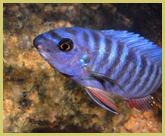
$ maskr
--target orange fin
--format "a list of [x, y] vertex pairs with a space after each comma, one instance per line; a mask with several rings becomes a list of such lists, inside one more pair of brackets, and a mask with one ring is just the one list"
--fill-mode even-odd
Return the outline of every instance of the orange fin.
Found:
[[135, 99], [131, 99], [125, 100], [125, 103], [131, 107], [131, 108], [135, 108], [141, 110], [148, 110], [152, 109], [152, 108], [155, 104], [154, 97], [150, 95], [149, 96], [142, 98]]
[[118, 114], [120, 112], [116, 105], [115, 104], [114, 99], [113, 101], [112, 96], [110, 92], [108, 92], [101, 90], [97, 88], [93, 88], [93, 87], [88, 86], [86, 87], [87, 91], [86, 89], [87, 92], [94, 101], [102, 107], [116, 114]]

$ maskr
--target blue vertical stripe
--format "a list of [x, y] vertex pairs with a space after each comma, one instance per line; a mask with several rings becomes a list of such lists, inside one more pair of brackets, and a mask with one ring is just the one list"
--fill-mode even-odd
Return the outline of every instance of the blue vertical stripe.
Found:
[[[117, 57], [117, 41], [115, 40], [113, 40], [111, 46], [111, 51], [108, 58], [108, 62], [102, 69], [102, 73], [106, 73], [108, 68], [109, 70], [111, 66], [112, 68], [112, 66], [115, 61]], [[111, 78], [113, 78], [112, 76]]]
[[95, 69], [99, 69], [98, 68], [104, 60], [104, 55], [105, 57], [106, 50], [105, 50], [107, 45], [105, 43], [105, 37], [102, 36], [104, 35], [98, 35], [100, 36], [100, 40], [98, 44], [99, 45], [97, 55], [95, 59], [94, 57], [95, 60], [93, 66], [92, 71], [98, 71]]

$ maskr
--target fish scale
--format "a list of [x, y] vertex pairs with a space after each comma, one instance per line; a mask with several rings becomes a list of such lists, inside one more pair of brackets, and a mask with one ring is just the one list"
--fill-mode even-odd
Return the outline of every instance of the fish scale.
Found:
[[[87, 44], [84, 45], [91, 45], [88, 47], [92, 55], [93, 52], [94, 54], [95, 48], [95, 43], [93, 37], [89, 31], [87, 30], [83, 32], [86, 33], [87, 38], [88, 36], [89, 42], [88, 40]], [[85, 40], [85, 39], [84, 38], [84, 40]]]
[[[144, 74], [146, 74], [147, 72], [144, 72]], [[152, 49], [153, 47], [152, 48], [150, 47], [148, 49], [150, 49], [151, 48]], [[160, 52], [160, 49], [157, 51]], [[142, 89], [144, 88], [144, 84], [143, 84], [143, 88]], [[124, 32], [126, 36], [126, 32]], [[136, 74], [134, 75], [135, 78]], [[138, 73], [139, 71], [137, 70]], [[151, 42], [149, 44], [151, 44]], [[139, 38], [142, 39], [142, 38]], [[148, 76], [148, 75], [145, 75]], [[136, 79], [134, 78], [134, 79]], [[128, 88], [128, 89], [130, 89]], [[120, 36], [119, 36], [120, 37]], [[156, 48], [156, 47], [155, 47]], [[145, 49], [146, 50], [146, 49]], [[146, 67], [147, 68], [147, 67]], [[144, 69], [145, 70], [145, 69]], [[119, 77], [120, 78], [120, 77]], [[131, 78], [130, 78], [131, 79]], [[144, 80], [145, 81], [145, 80]], [[135, 89], [136, 90], [136, 89]], [[136, 91], [135, 92], [136, 92]]]
[[[130, 73], [132, 73], [130, 77], [129, 76], [128, 80], [126, 80], [125, 84], [124, 84], [128, 91], [129, 90], [131, 92], [134, 86], [134, 82], [135, 84], [138, 79], [141, 80], [142, 80], [143, 76], [144, 76], [147, 74], [143, 71], [145, 71], [145, 67], [144, 69], [142, 69], [143, 74], [138, 78], [138, 76], [140, 68], [140, 63], [142, 62], [139, 61], [135, 61], [138, 63], [134, 63], [134, 67]], [[136, 89], [134, 90], [136, 93], [136, 97], [138, 94], [138, 93]], [[127, 71], [126, 72], [127, 74]]]
[[101, 72], [103, 72], [103, 68], [104, 68], [108, 61], [109, 53], [110, 53], [112, 49], [111, 44], [113, 44], [111, 40], [112, 39], [105, 38], [105, 46], [106, 44], [105, 49], [106, 53], [105, 51], [102, 61], [101, 59], [101, 65], [98, 66], [96, 71]]
[[94, 61], [92, 70], [94, 71], [98, 71], [99, 66], [103, 64], [101, 63], [104, 62], [104, 58], [105, 60], [104, 55], [106, 51], [105, 37], [102, 35], [98, 33], [97, 36], [100, 37], [96, 42], [95, 45], [97, 49], [96, 50], [97, 55], [94, 59], [93, 57], [93, 63]]
[[[120, 61], [124, 59], [125, 61], [125, 57], [126, 57], [124, 53], [122, 52], [126, 52], [124, 50], [124, 46], [120, 46], [120, 44], [118, 41], [117, 45], [117, 49], [116, 49], [118, 52], [113, 64], [112, 63], [111, 67], [108, 68], [106, 74], [110, 76], [113, 75], [114, 75], [116, 74], [114, 73], [119, 74], [118, 72], [114, 72], [120, 70], [121, 66], [120, 68], [118, 67], [124, 63], [124, 61]], [[116, 80], [116, 76], [112, 76], [115, 78]]]
[[[146, 79], [144, 84], [147, 84], [144, 86], [143, 84], [142, 89], [141, 90], [144, 90], [144, 93], [146, 93], [148, 94], [151, 93], [153, 91], [153, 87], [155, 86], [153, 84], [154, 84], [154, 82], [156, 82], [156, 80], [154, 81], [154, 79], [156, 79], [156, 72], [157, 72], [157, 69], [153, 66], [151, 67], [151, 71], [150, 71], [151, 73], [150, 74], [151, 76], [148, 76], [147, 79]], [[152, 87], [151, 89], [150, 87]], [[149, 88], [150, 88], [150, 89]]]
[[45, 33], [41, 34], [34, 39], [34, 45], [45, 60], [49, 62], [51, 66], [63, 74], [77, 82], [85, 88], [87, 92], [96, 103], [114, 113], [116, 113], [119, 111], [115, 105], [115, 103], [112, 97], [113, 95], [124, 98], [127, 104], [133, 107], [140, 109], [148, 109], [150, 106], [147, 101], [152, 101], [151, 96], [158, 88], [161, 84], [162, 76], [162, 49], [153, 43], [138, 34], [135, 34], [131, 32], [115, 30], [96, 30], [74, 27], [70, 28], [62, 28], [51, 30]]
[[[104, 47], [101, 47], [101, 43], [100, 46], [99, 45], [98, 41], [99, 43], [99, 39], [102, 39], [97, 37], [99, 37], [99, 36], [96, 32], [91, 34], [94, 34], [92, 36], [96, 38], [92, 38], [96, 40], [94, 40], [95, 44], [95, 49], [94, 49], [97, 53], [97, 51], [100, 52], [97, 50], [102, 50], [100, 49]], [[97, 66], [99, 66], [97, 64], [101, 63], [99, 61], [100, 60], [101, 56], [100, 58], [101, 54], [99, 54], [96, 58], [96, 59], [95, 61], [95, 58], [93, 62], [95, 62], [93, 65], [93, 70], [95, 71]], [[110, 73], [106, 73], [107, 75], [112, 76], [113, 70], [114, 68], [115, 70], [116, 66], [119, 66], [116, 64], [115, 63], [117, 60], [114, 60], [114, 66], [113, 64], [111, 69], [110, 67], [107, 71], [109, 72], [110, 70]], [[120, 57], [121, 53], [120, 52], [120, 54], [117, 59], [118, 59], [118, 64], [119, 64], [119, 62], [121, 55]], [[134, 80], [136, 75], [136, 73], [134, 76]], [[134, 92], [136, 93], [136, 89], [137, 90], [136, 88]], [[136, 83], [135, 82], [133, 83], [132, 84], [132, 85]], [[143, 86], [142, 90], [144, 88], [144, 84]], [[96, 60], [98, 59], [99, 59], [97, 62]], [[105, 51], [101, 52], [104, 53], [104, 52]], [[128, 90], [130, 90], [129, 87]], [[117, 46], [120, 47], [122, 46]], [[124, 84], [123, 87], [125, 86]], [[97, 47], [99, 46], [99, 48]], [[128, 85], [130, 85], [129, 83]], [[136, 87], [135, 85], [134, 87]]]
[[[127, 63], [125, 67], [126, 67], [123, 71], [123, 72], [126, 76], [126, 79], [124, 79], [124, 84], [123, 82], [124, 86], [125, 86], [131, 82], [133, 80], [131, 79], [135, 79], [133, 78], [137, 75], [135, 75], [136, 71], [138, 68], [137, 62], [139, 61], [136, 61], [136, 63], [132, 63], [130, 64], [129, 60], [126, 61], [129, 63]], [[119, 76], [120, 80], [122, 80], [122, 77], [123, 76], [119, 75], [120, 76], [121, 76], [120, 78]], [[129, 65], [133, 66], [130, 68]]]
[[[114, 63], [115, 63], [115, 61], [117, 61], [117, 64], [111, 64], [111, 65], [109, 65], [110, 68], [109, 69], [106, 69], [106, 72], [107, 72], [106, 74], [109, 76], [112, 77], [113, 69], [115, 69], [118, 66], [118, 63], [120, 65], [119, 61], [121, 57], [120, 55], [122, 55], [122, 53], [121, 52], [119, 56], [115, 57], [116, 59], [114, 59], [112, 58], [112, 60], [114, 60]], [[97, 62], [97, 64], [99, 64], [99, 65], [96, 65], [96, 63], [95, 63], [95, 66], [94, 69], [91, 69], [95, 71], [96, 70], [97, 71], [95, 68], [96, 68], [96, 66], [98, 66], [99, 68], [100, 64], [101, 64], [101, 62]], [[115, 50], [118, 50], [118, 48], [117, 47], [121, 47], [121, 46], [116, 46], [117, 49], [115, 49]], [[114, 50], [111, 51], [114, 52]], [[111, 54], [111, 52], [108, 53]], [[102, 70], [99, 71], [102, 72]], [[112, 66], [111, 68], [110, 66]], [[122, 50], [121, 51], [122, 52]], [[117, 60], [117, 59], [119, 59]], [[107, 45], [106, 45], [107, 46]], [[110, 61], [109, 61], [110, 62]], [[109, 73], [110, 72], [110, 73]]]
[[103, 70], [99, 70], [103, 72], [101, 73], [106, 73], [107, 72], [107, 68], [108, 69], [112, 66], [115, 61], [117, 57], [117, 41], [115, 40], [113, 41], [112, 42], [111, 46], [111, 50], [108, 54], [110, 55], [107, 56], [108, 58], [107, 64], [106, 62], [104, 66], [102, 69]]

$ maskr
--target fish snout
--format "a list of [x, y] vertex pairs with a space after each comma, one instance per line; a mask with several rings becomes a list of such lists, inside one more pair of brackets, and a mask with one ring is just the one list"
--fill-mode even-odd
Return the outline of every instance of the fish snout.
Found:
[[47, 51], [44, 46], [44, 42], [42, 36], [43, 35], [40, 35], [36, 37], [33, 42], [34, 47], [39, 51]]
[[33, 44], [35, 47], [36, 48], [38, 49], [39, 48], [43, 45], [42, 44], [43, 39], [41, 35], [38, 36], [34, 39]]

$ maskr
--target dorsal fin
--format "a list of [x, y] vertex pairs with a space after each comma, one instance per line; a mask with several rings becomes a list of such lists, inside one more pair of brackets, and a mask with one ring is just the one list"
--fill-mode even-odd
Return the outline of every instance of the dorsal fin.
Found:
[[137, 51], [139, 55], [142, 55], [146, 57], [150, 60], [157, 64], [157, 65], [162, 66], [162, 48], [158, 47], [157, 45], [141, 36], [139, 34], [135, 34], [131, 32], [126, 31], [114, 30], [103, 30], [101, 31], [105, 36], [119, 40], [126, 46], [131, 49], [135, 51], [136, 53]]

